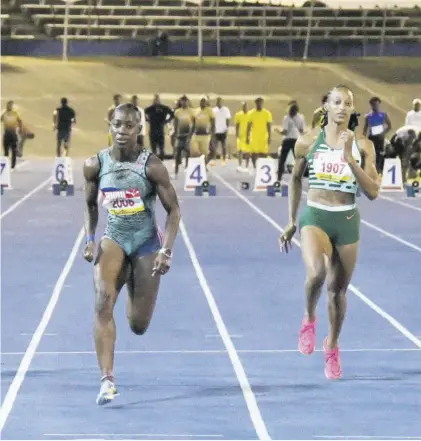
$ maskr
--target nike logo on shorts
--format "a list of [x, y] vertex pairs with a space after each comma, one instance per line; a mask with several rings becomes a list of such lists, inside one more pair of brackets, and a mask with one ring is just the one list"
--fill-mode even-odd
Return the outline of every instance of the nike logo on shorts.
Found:
[[355, 213], [350, 216], [346, 216], [348, 220], [352, 219], [355, 215]]

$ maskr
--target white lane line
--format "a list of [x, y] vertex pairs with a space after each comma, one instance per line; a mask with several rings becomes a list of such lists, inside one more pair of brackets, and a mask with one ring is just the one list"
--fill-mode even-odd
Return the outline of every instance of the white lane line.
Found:
[[316, 436], [316, 435], [312, 437], [315, 438], [332, 439], [376, 439], [395, 440], [393, 439], [400, 440], [417, 440], [421, 439], [421, 436], [389, 436], [391, 435], [383, 436], [370, 436], [358, 435], [360, 436], [352, 435], [347, 436], [337, 435], [320, 435]]
[[187, 438], [192, 438], [196, 437], [201, 438], [219, 438], [224, 436], [221, 434], [179, 434], [165, 433], [161, 434], [145, 433], [45, 433], [42, 435], [47, 436], [72, 437], [74, 436], [93, 437], [97, 436], [106, 437], [119, 437], [123, 436], [134, 437], [153, 437], [164, 438], [168, 437]]
[[[381, 316], [419, 348], [421, 348], [421, 340], [419, 339], [399, 322], [393, 317], [386, 312], [366, 296], [351, 283], [348, 288], [352, 292], [372, 309]], [[217, 173], [213, 171], [213, 175], [228, 188], [233, 192], [253, 210], [266, 220], [277, 230], [281, 233], [284, 232], [283, 228], [264, 212], [239, 192], [229, 183]], [[301, 247], [300, 243], [297, 239], [293, 238], [293, 242], [299, 247]]]
[[392, 239], [400, 243], [421, 253], [421, 248], [416, 245], [401, 238], [381, 228], [362, 219], [361, 218], [361, 223], [362, 223], [370, 228], [371, 228]]
[[8, 417], [12, 409], [20, 388], [25, 378], [26, 374], [35, 355], [39, 344], [51, 318], [61, 293], [62, 288], [69, 273], [73, 265], [80, 246], [84, 237], [84, 228], [82, 228], [79, 233], [71, 251], [68, 259], [58, 279], [48, 304], [45, 310], [42, 318], [34, 334], [22, 359], [15, 376], [10, 386], [4, 399], [3, 404], [0, 410], [0, 432], [2, 432]]
[[6, 216], [12, 212], [28, 199], [30, 198], [36, 193], [52, 181], [52, 178], [50, 177], [37, 186], [24, 196], [17, 201], [12, 205], [5, 211], [0, 215], [0, 220], [1, 220]]
[[242, 364], [220, 313], [215, 299], [207, 282], [193, 246], [190, 240], [183, 221], [180, 221], [180, 230], [198, 279], [206, 298], [217, 327], [219, 333], [226, 348], [244, 397], [253, 425], [260, 440], [271, 440], [257, 404], [257, 402]]
[[[59, 334], [55, 333], [44, 333], [44, 336], [56, 336]], [[31, 336], [34, 334], [30, 333], [20, 333], [21, 336]]]
[[[215, 354], [227, 354], [227, 350], [130, 350], [126, 351], [122, 350], [116, 350], [115, 355], [137, 355], [141, 354], [146, 355], [163, 355], [178, 354], [195, 355], [200, 354], [204, 355]], [[346, 349], [341, 349], [342, 352], [360, 353], [381, 352], [421, 352], [421, 349], [417, 348], [364, 348]], [[237, 353], [252, 354], [272, 354], [299, 353], [298, 349], [236, 349]], [[34, 354], [38, 356], [73, 355], [96, 355], [96, 351], [41, 351]], [[0, 356], [21, 356], [25, 354], [24, 352], [2, 352]], [[323, 349], [316, 349], [315, 352], [323, 352]]]
[[18, 163], [15, 167], [15, 169], [19, 169], [29, 164], [29, 160], [23, 160], [23, 161]]
[[386, 200], [393, 203], [398, 204], [405, 207], [421, 212], [421, 208], [408, 203], [403, 202], [392, 198], [387, 196], [380, 195], [379, 198]]

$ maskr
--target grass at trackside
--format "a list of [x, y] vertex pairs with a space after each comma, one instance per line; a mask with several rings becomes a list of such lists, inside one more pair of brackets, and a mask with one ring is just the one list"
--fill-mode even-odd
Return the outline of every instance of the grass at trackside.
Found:
[[[107, 127], [104, 121], [106, 110], [111, 103], [111, 96], [118, 92], [128, 96], [135, 93], [143, 95], [141, 106], [147, 106], [155, 92], [170, 94], [219, 94], [233, 97], [237, 95], [238, 99], [231, 98], [226, 103], [234, 114], [238, 110], [241, 95], [250, 96], [261, 94], [274, 97], [266, 103], [273, 114], [275, 124], [281, 124], [288, 99], [297, 99], [308, 123], [313, 109], [319, 105], [320, 96], [335, 85], [344, 82], [342, 77], [346, 74], [351, 81], [357, 101], [358, 109], [363, 114], [367, 109], [367, 102], [373, 92], [389, 99], [383, 105], [389, 113], [395, 128], [401, 125], [404, 117], [403, 112], [410, 104], [413, 98], [421, 93], [421, 60], [409, 58], [309, 60], [305, 63], [301, 60], [237, 57], [205, 57], [202, 64], [197, 57], [167, 57], [145, 58], [123, 57], [72, 58], [68, 64], [57, 58], [46, 58], [2, 57], [2, 108], [6, 99], [15, 99], [27, 124], [36, 134], [36, 139], [27, 143], [27, 151], [35, 155], [53, 156], [55, 140], [51, 125], [53, 109], [58, 106], [60, 96], [67, 96], [78, 113], [78, 123], [72, 139], [73, 155], [84, 157], [97, 151], [105, 146]], [[275, 152], [281, 140], [278, 135], [274, 135], [271, 150]], [[235, 150], [235, 140], [230, 136], [230, 143]], [[167, 152], [172, 152], [168, 145]], [[249, 105], [254, 105], [251, 99]], [[173, 101], [166, 103], [172, 105]]]

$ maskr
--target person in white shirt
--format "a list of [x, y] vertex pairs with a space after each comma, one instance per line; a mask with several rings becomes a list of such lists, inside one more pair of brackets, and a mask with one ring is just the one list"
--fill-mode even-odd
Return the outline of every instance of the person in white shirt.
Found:
[[277, 129], [278, 133], [284, 136], [278, 159], [278, 181], [281, 181], [285, 166], [285, 163], [291, 150], [295, 159], [294, 148], [298, 137], [304, 133], [305, 123], [303, 115], [299, 113], [299, 106], [294, 100], [290, 105], [288, 114], [284, 116], [282, 127], [282, 130]]
[[138, 103], [138, 97], [134, 94], [131, 99], [131, 103], [135, 106], [139, 114], [141, 127], [141, 132], [138, 136], [138, 144], [143, 147], [144, 145], [144, 140], [146, 133], [146, 118], [144, 109], [139, 106]]
[[212, 156], [216, 156], [216, 151], [219, 143], [221, 143], [222, 155], [222, 164], [225, 165], [226, 161], [227, 147], [226, 149], [227, 138], [231, 115], [229, 108], [223, 105], [223, 101], [221, 97], [218, 97], [216, 103], [216, 107], [213, 108], [213, 112], [215, 116], [215, 132], [213, 145], [212, 152]]
[[421, 129], [421, 99], [418, 98], [413, 100], [413, 110], [408, 111], [407, 116], [406, 114], [405, 125], [408, 126], [414, 126], [418, 128], [419, 129]]

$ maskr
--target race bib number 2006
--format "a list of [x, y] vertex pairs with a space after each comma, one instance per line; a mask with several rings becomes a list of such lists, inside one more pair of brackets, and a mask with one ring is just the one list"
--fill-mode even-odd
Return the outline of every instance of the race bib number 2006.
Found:
[[132, 189], [122, 190], [115, 188], [102, 188], [103, 203], [103, 207], [107, 209], [110, 214], [117, 215], [132, 215], [145, 210], [144, 203], [141, 197], [139, 189]]
[[352, 173], [350, 167], [344, 160], [342, 152], [341, 150], [336, 152], [316, 152], [313, 161], [315, 173], [317, 178], [322, 180], [336, 182], [349, 182], [352, 178]]

